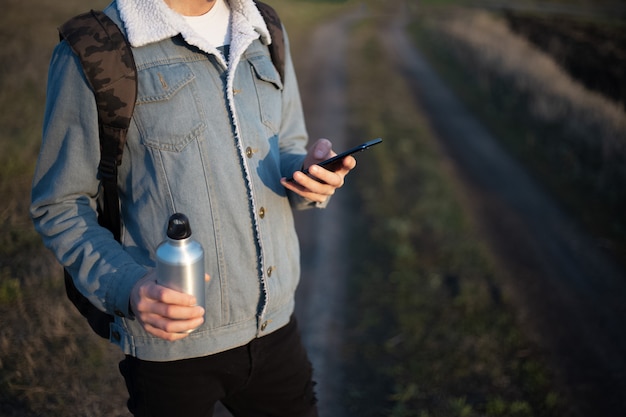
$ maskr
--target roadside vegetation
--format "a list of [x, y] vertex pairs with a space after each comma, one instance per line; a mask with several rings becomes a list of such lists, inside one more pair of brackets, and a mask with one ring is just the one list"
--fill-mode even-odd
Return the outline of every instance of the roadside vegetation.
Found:
[[[614, 14], [590, 13], [550, 14], [532, 8], [526, 11], [487, 11], [473, 8], [443, 7], [436, 1], [424, 2], [411, 27], [416, 44], [465, 103], [507, 150], [523, 163], [531, 173], [587, 231], [601, 247], [623, 262], [626, 257], [626, 169], [626, 104], [624, 68], [626, 64], [626, 23]], [[583, 1], [570, 3], [579, 7], [587, 7], [592, 3]], [[616, 3], [595, 2], [595, 7], [610, 6]]]

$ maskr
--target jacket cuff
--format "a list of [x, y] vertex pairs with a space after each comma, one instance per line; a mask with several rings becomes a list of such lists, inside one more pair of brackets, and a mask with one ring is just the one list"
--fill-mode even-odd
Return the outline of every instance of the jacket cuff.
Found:
[[315, 208], [323, 209], [327, 207], [332, 197], [327, 198], [324, 202], [315, 202], [299, 195], [289, 190], [288, 195], [292, 208], [299, 210], [305, 210]]
[[124, 278], [112, 280], [112, 284], [108, 289], [106, 298], [108, 301], [106, 308], [109, 313], [119, 317], [133, 319], [133, 314], [130, 308], [130, 298], [131, 292], [134, 286], [141, 278], [145, 276], [148, 272], [145, 268], [139, 265], [129, 265], [121, 275], [119, 269], [118, 272], [114, 274], [118, 277], [122, 276]]

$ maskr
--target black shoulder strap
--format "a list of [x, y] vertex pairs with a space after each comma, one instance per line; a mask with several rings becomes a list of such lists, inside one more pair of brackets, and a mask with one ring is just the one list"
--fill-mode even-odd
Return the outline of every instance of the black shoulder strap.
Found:
[[103, 188], [103, 205], [99, 218], [100, 224], [109, 229], [119, 242], [120, 236], [120, 228], [119, 203], [117, 187], [117, 167], [121, 162], [128, 128], [133, 114], [137, 93], [137, 80], [136, 69], [130, 45], [116, 24], [104, 12], [92, 11], [71, 19], [59, 28], [59, 32], [80, 59], [84, 73], [94, 92], [98, 113], [101, 157], [98, 172]]
[[285, 43], [283, 29], [281, 21], [276, 11], [270, 6], [262, 2], [256, 1], [255, 2], [269, 30], [272, 41], [269, 47], [271, 58], [282, 80], [284, 81], [285, 61]]
[[[72, 18], [58, 29], [62, 40], [67, 41], [73, 51], [79, 58], [85, 75], [93, 91], [97, 106], [99, 126], [100, 160], [98, 172], [102, 187], [102, 193], [98, 218], [100, 224], [112, 232], [116, 240], [120, 240], [121, 227], [117, 181], [117, 167], [121, 162], [128, 129], [134, 109], [137, 93], [137, 82], [136, 69], [130, 45], [116, 24], [104, 12], [92, 11]], [[110, 332], [109, 324], [113, 321], [113, 317], [97, 309], [78, 290], [69, 274], [65, 270], [65, 281], [67, 295], [97, 334], [108, 339]]]

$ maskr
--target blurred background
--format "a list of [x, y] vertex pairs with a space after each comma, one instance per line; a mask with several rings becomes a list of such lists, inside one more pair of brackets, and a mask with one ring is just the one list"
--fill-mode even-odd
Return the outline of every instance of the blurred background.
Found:
[[[626, 2], [609, 0], [497, 1], [430, 0], [266, 0], [279, 11], [290, 38], [311, 138], [330, 137], [337, 151], [380, 136], [385, 143], [357, 156], [358, 166], [326, 211], [296, 214], [303, 252], [303, 270], [297, 312], [317, 378], [322, 417], [373, 416], [625, 416], [626, 352], [624, 297], [626, 293]], [[125, 387], [116, 367], [122, 354], [90, 331], [65, 297], [61, 268], [43, 247], [29, 220], [30, 184], [40, 142], [48, 62], [58, 38], [56, 27], [76, 13], [107, 6], [107, 1], [3, 0], [0, 29], [0, 304], [0, 416], [127, 416]]]

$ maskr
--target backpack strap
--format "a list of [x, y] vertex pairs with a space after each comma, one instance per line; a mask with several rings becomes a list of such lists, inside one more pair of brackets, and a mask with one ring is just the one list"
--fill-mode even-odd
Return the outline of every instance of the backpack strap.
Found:
[[[116, 240], [120, 242], [121, 226], [118, 189], [117, 184], [117, 167], [121, 162], [127, 133], [131, 120], [137, 95], [137, 82], [136, 69], [130, 45], [116, 24], [103, 12], [93, 10], [71, 19], [59, 28], [60, 37], [66, 41], [80, 60], [85, 75], [94, 94], [98, 112], [100, 155], [98, 170], [102, 193], [98, 208], [98, 223], [112, 232]], [[97, 309], [78, 291], [71, 276], [65, 270], [65, 284], [68, 297], [87, 320], [94, 331], [103, 338], [109, 338], [112, 316]]]
[[117, 183], [117, 166], [121, 163], [128, 128], [130, 124], [137, 95], [137, 81], [136, 68], [130, 45], [118, 26], [103, 12], [93, 10], [71, 19], [59, 28], [60, 37], [66, 40], [81, 62], [84, 73], [94, 93], [98, 114], [101, 158], [98, 168], [98, 175], [102, 184], [103, 200], [99, 218], [100, 224], [110, 230], [119, 242], [121, 229]]
[[269, 46], [270, 55], [273, 63], [279, 73], [280, 77], [284, 82], [285, 62], [285, 42], [282, 23], [276, 11], [270, 6], [265, 3], [258, 1], [254, 1], [261, 14], [269, 30], [272, 42]]

